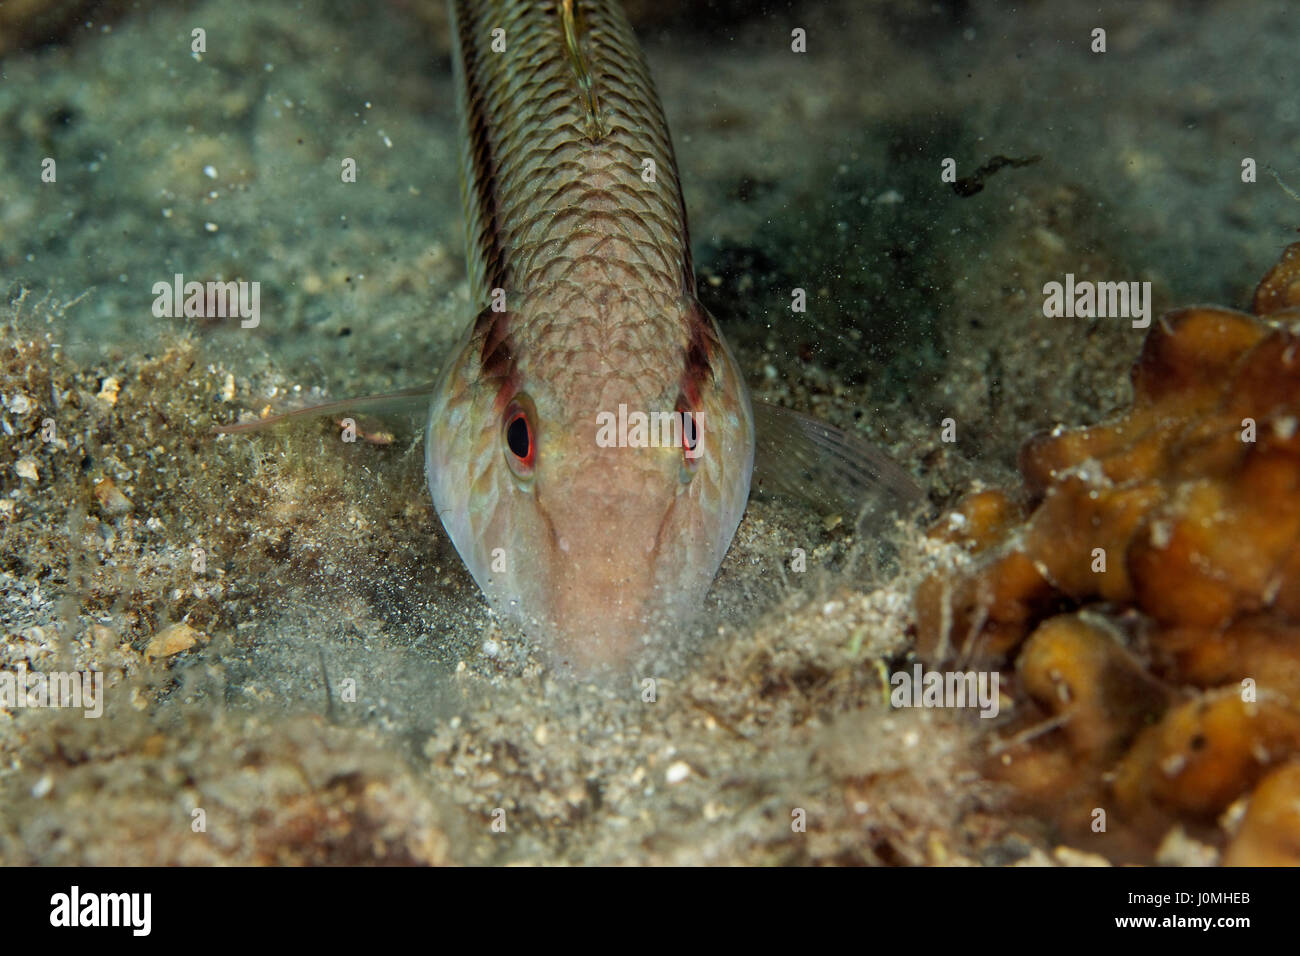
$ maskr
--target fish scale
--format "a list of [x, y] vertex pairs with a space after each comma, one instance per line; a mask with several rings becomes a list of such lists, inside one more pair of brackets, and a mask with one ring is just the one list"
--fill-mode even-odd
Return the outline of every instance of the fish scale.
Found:
[[[493, 287], [522, 291], [594, 268], [611, 270], [640, 288], [677, 296], [694, 294], [685, 215], [667, 126], [631, 29], [616, 3], [575, 4], [581, 31], [577, 39], [600, 113], [603, 136], [589, 136], [588, 109], [566, 42], [560, 3], [496, 3], [459, 1], [453, 4], [462, 123], [462, 164], [473, 299], [484, 306]], [[655, 183], [642, 181], [643, 160], [655, 162]], [[493, 30], [505, 30], [503, 52], [492, 52]]]

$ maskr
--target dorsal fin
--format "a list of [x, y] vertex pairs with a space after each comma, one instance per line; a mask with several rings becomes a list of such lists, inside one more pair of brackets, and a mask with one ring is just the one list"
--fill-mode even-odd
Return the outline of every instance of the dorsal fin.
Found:
[[561, 13], [567, 59], [574, 72], [577, 83], [583, 97], [586, 117], [587, 138], [594, 142], [606, 134], [605, 126], [600, 116], [599, 104], [588, 62], [580, 43], [583, 27], [576, 9], [576, 0], [562, 0]]

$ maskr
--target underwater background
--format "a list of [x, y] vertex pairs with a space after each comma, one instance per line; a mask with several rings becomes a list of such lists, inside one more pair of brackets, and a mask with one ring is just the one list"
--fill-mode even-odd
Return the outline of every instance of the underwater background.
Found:
[[[929, 512], [866, 528], [777, 499], [752, 499], [689, 647], [651, 677], [585, 684], [557, 675], [495, 620], [441, 529], [426, 491], [418, 423], [374, 425], [374, 440], [343, 445], [329, 421], [218, 439], [210, 427], [327, 398], [386, 392], [429, 381], [470, 316], [446, 12], [440, 2], [0, 2], [0, 612], [0, 669], [104, 672], [104, 714], [0, 706], [0, 860], [7, 864], [376, 863], [1300, 863], [1300, 381], [1294, 368], [1300, 265], [1281, 256], [1300, 228], [1300, 100], [1296, 86], [1297, 8], [1287, 2], [916, 2], [628, 4], [675, 140], [703, 303], [718, 317], [755, 394], [852, 429], [890, 451], [927, 491]], [[955, 664], [1002, 675], [1001, 714], [890, 706], [891, 672]], [[1154, 321], [1044, 315], [1044, 285], [1066, 279], [1150, 284]], [[156, 317], [155, 282], [257, 280], [261, 319]], [[1162, 318], [1162, 313], [1204, 303], [1243, 311]], [[344, 157], [357, 160], [356, 183], [339, 181]], [[794, 288], [807, 290], [808, 311], [791, 312]]]

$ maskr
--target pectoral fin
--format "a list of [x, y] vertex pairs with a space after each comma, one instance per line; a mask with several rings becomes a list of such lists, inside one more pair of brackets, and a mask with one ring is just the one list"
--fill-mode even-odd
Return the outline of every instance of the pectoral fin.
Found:
[[865, 439], [807, 415], [755, 399], [753, 403], [756, 439], [755, 464], [751, 487], [758, 492], [793, 497], [828, 515], [840, 514], [847, 520], [862, 521], [895, 513], [910, 514], [926, 500], [923, 490], [899, 464]]
[[295, 410], [267, 416], [254, 421], [213, 427], [212, 434], [236, 434], [257, 431], [291, 421], [327, 416], [339, 416], [346, 413], [361, 414], [392, 414], [416, 411], [422, 411], [429, 401], [435, 388], [433, 383], [384, 394], [335, 400]]

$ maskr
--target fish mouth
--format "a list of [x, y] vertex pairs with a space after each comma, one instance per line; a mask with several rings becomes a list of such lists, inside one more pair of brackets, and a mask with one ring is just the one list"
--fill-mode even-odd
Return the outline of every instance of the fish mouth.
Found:
[[580, 598], [584, 606], [582, 611], [569, 611], [553, 623], [546, 644], [546, 655], [561, 669], [589, 676], [623, 669], [628, 666], [651, 641], [652, 633], [650, 618], [642, 602], [613, 600], [595, 601], [589, 591]]
[[551, 557], [553, 570], [546, 598], [547, 618], [538, 624], [538, 642], [548, 657], [560, 666], [583, 674], [626, 667], [643, 649], [655, 643], [665, 621], [674, 617], [672, 589], [665, 589], [659, 584], [658, 555], [659, 536], [670, 515], [666, 514], [652, 527], [633, 529], [616, 525], [608, 535], [557, 531], [548, 518], [553, 531]]

